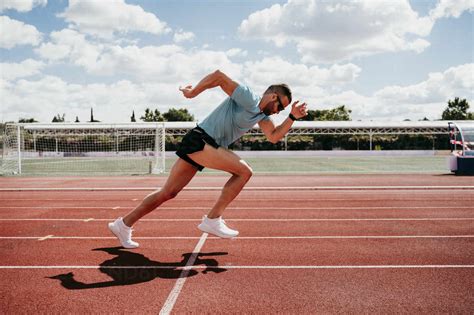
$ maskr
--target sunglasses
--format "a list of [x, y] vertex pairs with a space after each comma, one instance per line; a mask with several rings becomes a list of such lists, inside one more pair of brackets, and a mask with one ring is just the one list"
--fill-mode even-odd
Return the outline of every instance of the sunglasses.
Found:
[[278, 112], [284, 111], [285, 109], [285, 108], [282, 101], [281, 100], [278, 94], [275, 95], [277, 95], [277, 99], [279, 104], [278, 105]]

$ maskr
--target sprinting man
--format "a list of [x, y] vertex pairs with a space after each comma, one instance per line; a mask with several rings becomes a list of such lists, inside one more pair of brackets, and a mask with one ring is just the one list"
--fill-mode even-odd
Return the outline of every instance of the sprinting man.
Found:
[[132, 232], [132, 227], [138, 220], [158, 207], [164, 202], [173, 198], [188, 184], [198, 171], [202, 171], [204, 167], [228, 172], [232, 175], [223, 188], [221, 194], [213, 207], [198, 226], [201, 231], [215, 235], [222, 238], [232, 238], [237, 236], [239, 232], [228, 227], [222, 217], [224, 211], [231, 201], [235, 199], [252, 176], [252, 168], [236, 154], [226, 148], [238, 139], [257, 123], [271, 143], [277, 143], [290, 129], [294, 121], [307, 115], [307, 104], [296, 101], [291, 105], [291, 113], [279, 126], [275, 126], [269, 116], [284, 110], [292, 101], [291, 91], [286, 84], [270, 85], [261, 97], [255, 94], [246, 86], [238, 84], [222, 72], [218, 70], [203, 78], [195, 87], [189, 85], [180, 89], [185, 98], [194, 98], [204, 91], [218, 86], [229, 96], [199, 124], [185, 135], [176, 153], [179, 157], [173, 166], [166, 182], [162, 189], [149, 194], [139, 205], [125, 216], [109, 224], [109, 228], [125, 248], [136, 248], [139, 244], [131, 240]]

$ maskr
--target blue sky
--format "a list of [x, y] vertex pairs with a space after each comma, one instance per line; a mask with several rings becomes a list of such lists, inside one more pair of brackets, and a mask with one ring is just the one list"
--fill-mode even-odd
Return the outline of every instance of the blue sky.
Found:
[[[200, 121], [226, 96], [217, 89], [205, 92], [193, 100], [184, 99], [177, 90], [180, 85], [195, 84], [205, 75], [219, 68], [240, 83], [249, 85], [259, 95], [272, 83], [287, 82], [293, 90], [294, 98], [308, 103], [310, 109], [330, 108], [343, 104], [351, 109], [354, 120], [400, 121], [404, 119], [439, 119], [448, 99], [456, 97], [466, 98], [474, 107], [473, 22], [474, 0], [411, 0], [322, 1], [316, 0], [272, 1], [268, 0], [197, 1], [104, 0], [100, 1], [2, 0], [0, 5], [1, 49], [0, 122], [32, 117], [42, 122], [50, 122], [55, 115], [65, 113], [67, 121], [87, 120], [92, 106], [97, 118], [105, 122], [128, 122], [133, 109], [139, 117], [147, 106], [164, 112], [171, 107], [187, 108]], [[274, 119], [281, 120], [287, 112]]]

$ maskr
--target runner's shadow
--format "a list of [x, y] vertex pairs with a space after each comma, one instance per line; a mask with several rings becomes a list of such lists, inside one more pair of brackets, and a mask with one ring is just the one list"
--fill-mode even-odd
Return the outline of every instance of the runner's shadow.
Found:
[[[63, 287], [70, 290], [100, 288], [116, 286], [131, 285], [150, 281], [156, 278], [171, 279], [177, 279], [183, 277], [189, 277], [197, 275], [198, 271], [191, 269], [186, 273], [182, 273], [183, 269], [193, 253], [183, 253], [181, 262], [164, 262], [154, 261], [141, 254], [124, 250], [124, 247], [115, 247], [111, 248], [102, 248], [92, 249], [95, 251], [102, 251], [117, 256], [100, 264], [99, 270], [114, 280], [94, 283], [85, 283], [75, 280], [73, 272], [52, 276], [47, 278], [60, 280]], [[198, 253], [193, 266], [202, 265], [206, 266], [204, 274], [210, 271], [217, 273], [227, 271], [227, 269], [219, 268], [217, 260], [210, 258], [203, 258], [201, 257], [227, 255], [227, 252], [215, 252], [211, 253]]]

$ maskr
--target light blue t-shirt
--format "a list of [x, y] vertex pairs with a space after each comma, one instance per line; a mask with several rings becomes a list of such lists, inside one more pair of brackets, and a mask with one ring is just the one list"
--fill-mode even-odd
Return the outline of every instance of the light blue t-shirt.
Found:
[[232, 143], [243, 135], [251, 128], [261, 120], [270, 120], [270, 118], [260, 111], [259, 104], [261, 97], [253, 93], [247, 86], [239, 85], [234, 91], [231, 96], [226, 99], [198, 125], [201, 128], [215, 140], [220, 145], [226, 148]]

